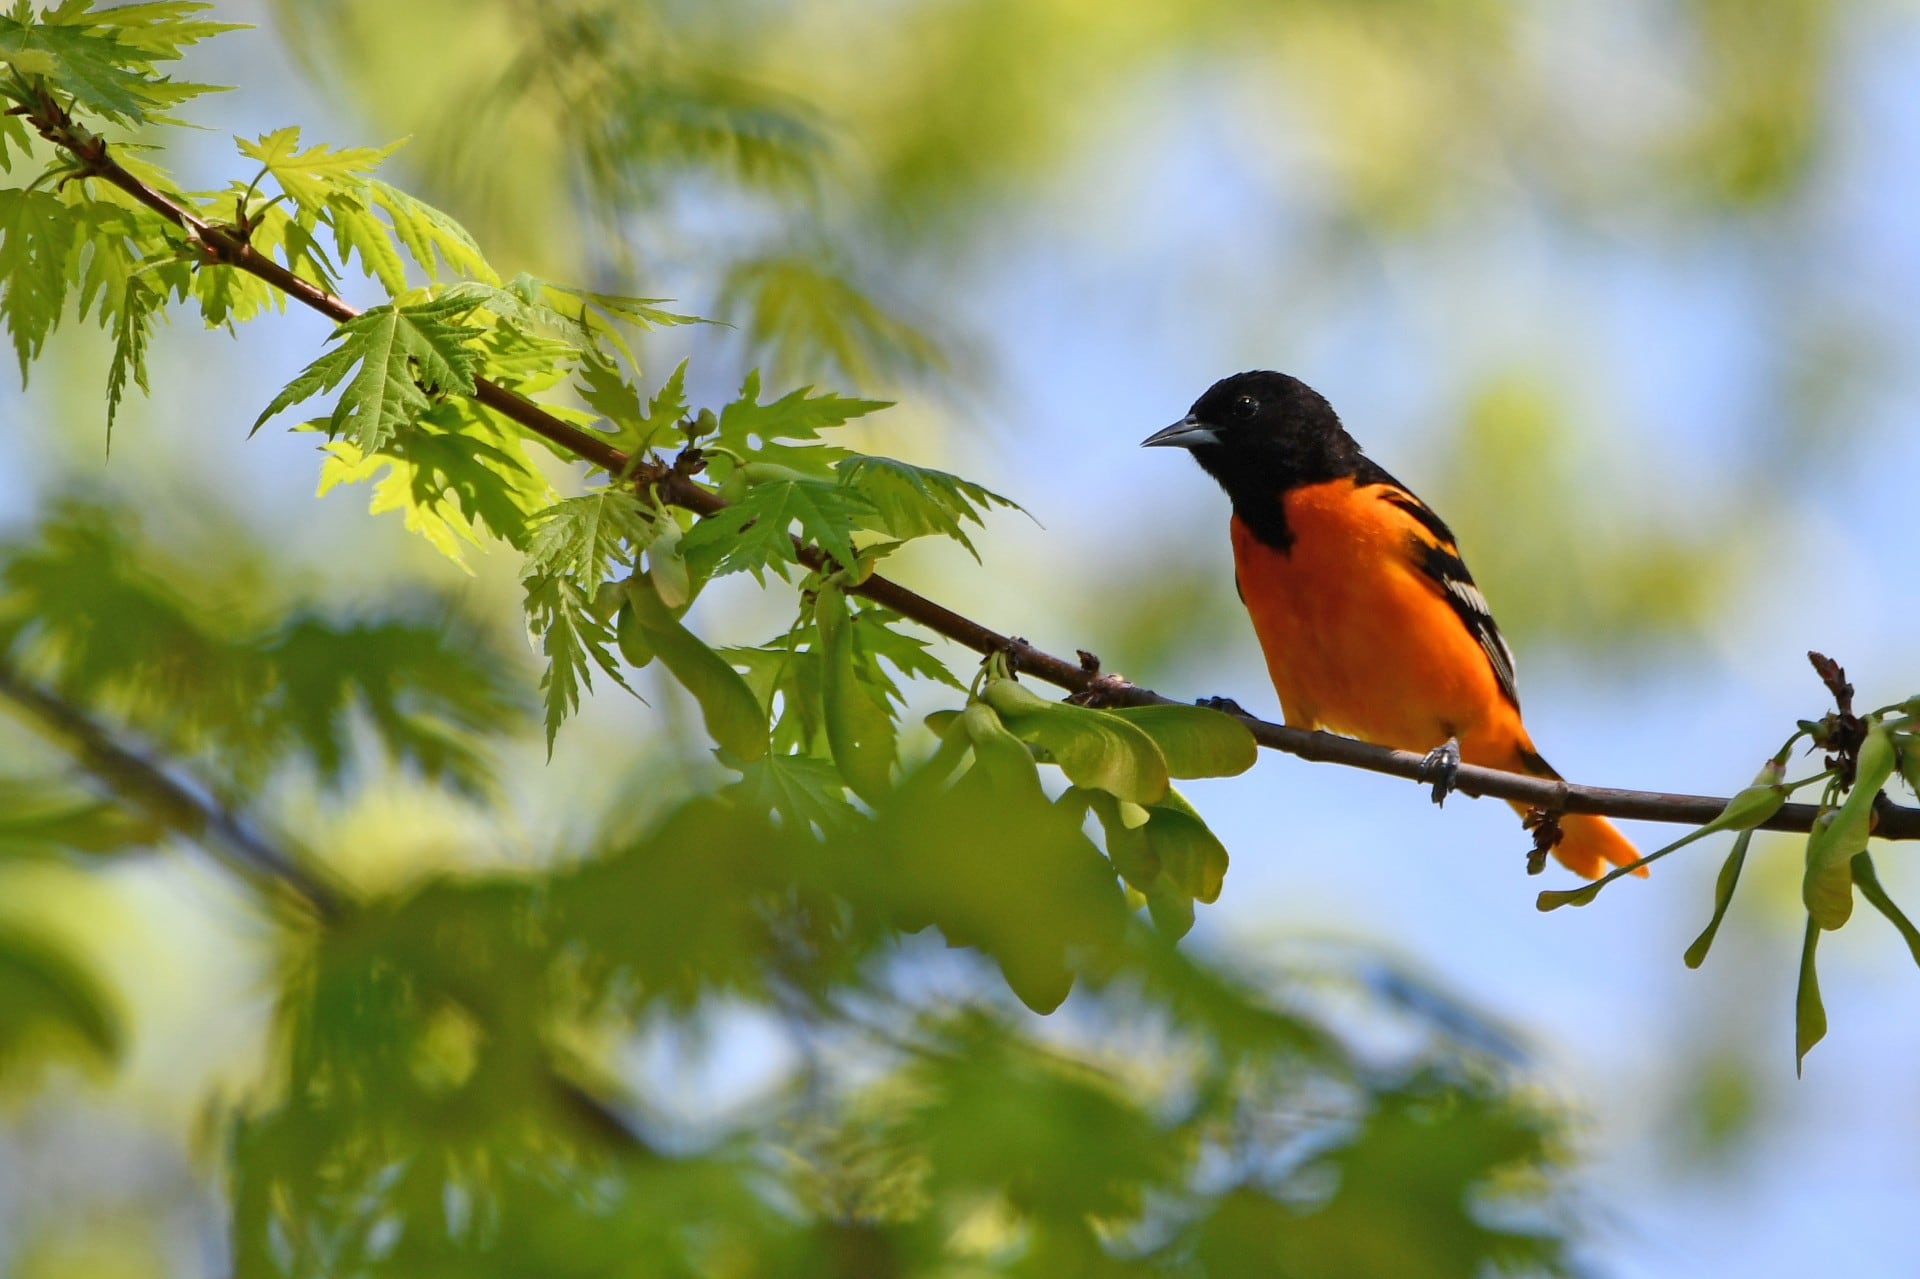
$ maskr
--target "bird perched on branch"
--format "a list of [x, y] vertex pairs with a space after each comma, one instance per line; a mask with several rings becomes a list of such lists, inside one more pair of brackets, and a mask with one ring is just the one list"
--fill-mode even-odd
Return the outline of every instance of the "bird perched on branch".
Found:
[[[1536, 751], [1520, 716], [1512, 656], [1444, 521], [1426, 504], [1365, 455], [1323, 397], [1290, 375], [1258, 370], [1221, 379], [1196, 402], [1186, 417], [1146, 439], [1143, 445], [1184, 447], [1229, 495], [1236, 584], [1258, 635], [1288, 726], [1324, 728], [1385, 746], [1427, 753], [1437, 801], [1443, 797], [1460, 762], [1551, 778], [1559, 776]], [[1577, 814], [1561, 816], [1562, 839], [1552, 851], [1565, 866], [1588, 878], [1637, 858], [1635, 847], [1603, 817]]]

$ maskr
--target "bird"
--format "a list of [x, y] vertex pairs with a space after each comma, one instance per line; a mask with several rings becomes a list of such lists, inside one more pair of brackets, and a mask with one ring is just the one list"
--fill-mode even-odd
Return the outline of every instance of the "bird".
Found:
[[[1226, 493], [1232, 508], [1230, 527], [1236, 586], [1253, 624], [1288, 726], [1332, 731], [1384, 746], [1426, 754], [1437, 802], [1443, 799], [1460, 761], [1546, 778], [1560, 777], [1538, 752], [1521, 718], [1513, 656], [1446, 523], [1427, 504], [1364, 453], [1325, 398], [1295, 377], [1267, 369], [1234, 374], [1213, 384], [1182, 419], [1146, 438], [1142, 446], [1185, 448]], [[1589, 879], [1638, 859], [1634, 845], [1602, 816], [1565, 813], [1553, 854], [1565, 867]]]

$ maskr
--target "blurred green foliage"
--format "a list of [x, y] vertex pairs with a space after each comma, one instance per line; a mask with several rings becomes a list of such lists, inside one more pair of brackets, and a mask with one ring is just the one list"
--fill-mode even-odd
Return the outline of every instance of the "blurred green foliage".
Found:
[[[1174, 946], [1228, 880], [1228, 852], [1171, 782], [1244, 770], [1253, 748], [1233, 722], [1197, 708], [1111, 713], [1041, 700], [997, 662], [976, 677], [850, 589], [915, 539], [970, 540], [1006, 497], [955, 475], [846, 448], [836, 430], [885, 403], [792, 384], [825, 377], [870, 390], [940, 379], [958, 345], [935, 297], [990, 248], [977, 212], [1045, 186], [1136, 78], [1157, 71], [1225, 78], [1253, 122], [1282, 121], [1326, 178], [1304, 244], [1419, 238], [1500, 184], [1522, 180], [1578, 223], [1675, 187], [1677, 216], [1763, 215], [1802, 182], [1818, 143], [1827, 5], [1675, 7], [1705, 67], [1697, 110], [1649, 135], [1543, 151], [1548, 122], [1572, 109], [1528, 48], [1535, 33], [1515, 5], [965, 3], [941, 5], [304, 0], [275, 6], [288, 48], [381, 138], [399, 135], [431, 204], [378, 177], [392, 149], [307, 144], [285, 126], [242, 136], [225, 186], [184, 192], [146, 145], [205, 87], [160, 75], [185, 47], [224, 31], [195, 4], [20, 4], [0, 20], [0, 168], [0, 313], [25, 370], [65, 321], [95, 320], [109, 338], [108, 418], [150, 378], [151, 333], [169, 309], [229, 328], [284, 306], [271, 286], [102, 175], [94, 143], [138, 181], [314, 285], [377, 295], [260, 415], [258, 425], [320, 398], [321, 490], [354, 481], [455, 562], [474, 544], [513, 551], [545, 696], [490, 620], [412, 592], [346, 609], [306, 597], [277, 555], [235, 533], [169, 548], [103, 501], [57, 500], [0, 545], [0, 697], [23, 719], [32, 767], [0, 781], [0, 858], [95, 875], [166, 845], [212, 850], [269, 911], [247, 920], [271, 1004], [271, 1048], [239, 1093], [207, 1087], [205, 1157], [225, 1191], [226, 1251], [179, 1267], [249, 1275], [1466, 1275], [1572, 1272], [1582, 1224], [1567, 1200], [1565, 1122], [1455, 1009], [1439, 1016], [1399, 986], [1364, 1001], [1407, 1031], [1401, 1053], [1365, 1055], [1297, 973], [1258, 973]], [[658, 669], [693, 701], [719, 767], [700, 794], [647, 787], [523, 838], [512, 865], [393, 848], [412, 873], [372, 874], [321, 823], [406, 779], [490, 830], [518, 829], [538, 767], [594, 686]], [[1710, 608], [1723, 539], [1636, 528], [1604, 547], [1471, 536], [1510, 581], [1573, 561], [1604, 593], [1539, 593], [1534, 617], [1601, 637]], [[126, 1011], [90, 961], [52, 936], [0, 920], [0, 1070], [31, 1087], [56, 1062], [124, 1059]], [[1461, 458], [1501, 461], [1500, 506], [1547, 530], [1599, 516], [1540, 496], [1582, 466], [1551, 401], [1493, 384], [1460, 417]], [[691, 320], [646, 295], [653, 277], [691, 260], [752, 361], [731, 400], [696, 409], [683, 367], [659, 377], [650, 334]], [[631, 1058], [664, 1037], [696, 1036], [731, 1015], [777, 1042], [762, 1084], [710, 1114]], [[713, 582], [748, 574], [792, 619], [764, 644], [713, 644]], [[593, 469], [471, 396], [483, 377], [628, 458]], [[1836, 921], [1832, 866], [1879, 906], [1840, 818], [1810, 872], [1809, 907]], [[731, 503], [701, 520], [658, 499], [671, 466]], [[1827, 796], [1851, 824], [1907, 755], [1904, 748], [1850, 800]], [[1188, 579], [1140, 610], [1187, 618]], [[949, 701], [924, 730], [904, 715], [909, 695]], [[612, 775], [651, 742], [584, 755]]]

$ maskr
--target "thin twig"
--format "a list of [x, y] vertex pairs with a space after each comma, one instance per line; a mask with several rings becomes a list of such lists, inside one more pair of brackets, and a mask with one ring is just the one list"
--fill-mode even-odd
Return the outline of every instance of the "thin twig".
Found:
[[[85, 175], [109, 182], [188, 233], [214, 262], [250, 273], [339, 323], [361, 314], [348, 303], [259, 252], [232, 230], [207, 221], [145, 184], [119, 164], [93, 134], [78, 135], [72, 122], [53, 104], [28, 116], [43, 136], [77, 156]], [[850, 589], [982, 655], [1006, 654], [1022, 674], [1109, 705], [1181, 704], [1152, 691], [1114, 679], [995, 631], [883, 576], [873, 575]], [[1720, 814], [1726, 798], [1587, 786], [1462, 764], [1455, 779], [1459, 793], [1519, 802], [1548, 813], [1590, 813], [1628, 819], [1698, 825]], [[483, 379], [472, 398], [535, 434], [615, 476], [625, 474], [667, 502], [704, 516], [728, 505], [718, 494], [655, 460], [634, 460], [599, 435], [568, 424], [523, 396]], [[1242, 715], [1241, 719], [1262, 746], [1303, 758], [1419, 780], [1423, 756], [1319, 732], [1310, 732]], [[1920, 808], [1883, 803], [1875, 834], [1887, 840], [1920, 840]], [[1819, 810], [1814, 805], [1788, 804], [1761, 828], [1807, 833]], [[799, 559], [813, 569], [828, 567], [828, 558], [815, 547], [799, 545]]]

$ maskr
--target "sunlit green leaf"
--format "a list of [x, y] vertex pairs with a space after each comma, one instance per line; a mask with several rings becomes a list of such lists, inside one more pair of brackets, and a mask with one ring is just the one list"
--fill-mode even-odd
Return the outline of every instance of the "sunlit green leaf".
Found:
[[56, 196], [45, 191], [0, 187], [0, 320], [10, 332], [24, 383], [30, 363], [39, 356], [46, 339], [59, 320], [66, 296], [69, 257], [75, 247], [77, 226], [72, 215]]
[[403, 307], [389, 305], [372, 308], [337, 327], [331, 339], [339, 344], [310, 365], [271, 402], [255, 421], [254, 430], [282, 411], [314, 395], [331, 391], [352, 375], [328, 419], [329, 435], [351, 434], [351, 441], [362, 455], [373, 455], [432, 406], [431, 394], [472, 394], [478, 359], [466, 342], [480, 330], [452, 322], [469, 308], [457, 299], [439, 299]]
[[11, 15], [0, 14], [0, 64], [25, 77], [44, 77], [84, 109], [120, 123], [141, 123], [155, 118], [159, 110], [207, 87], [167, 82], [153, 73], [153, 63], [177, 57], [179, 46], [234, 27], [230, 24], [180, 21], [185, 15], [212, 8], [203, 4], [137, 4], [95, 13], [84, 12], [89, 6], [69, 4], [35, 22], [29, 5], [18, 4]]
[[234, 139], [242, 155], [258, 162], [292, 200], [315, 215], [330, 213], [329, 200], [341, 191], [353, 192], [364, 188], [367, 178], [396, 147], [335, 149], [321, 143], [300, 150], [300, 128], [291, 125], [262, 135], [256, 140]]
[[1124, 800], [1145, 804], [1157, 803], [1168, 794], [1168, 766], [1150, 735], [1130, 722], [1102, 711], [1049, 701], [1011, 680], [992, 680], [982, 688], [982, 697], [997, 710], [1015, 734], [1041, 748], [1074, 784], [1105, 790]]
[[1195, 706], [1158, 705], [1114, 708], [1108, 712], [1145, 731], [1160, 749], [1172, 778], [1183, 779], [1238, 775], [1254, 765], [1259, 749], [1250, 732], [1235, 718], [1213, 709]]
[[489, 284], [498, 284], [499, 279], [470, 234], [451, 217], [401, 190], [375, 179], [367, 183], [371, 201], [388, 215], [395, 235], [431, 280], [437, 280], [441, 260], [456, 273]]

